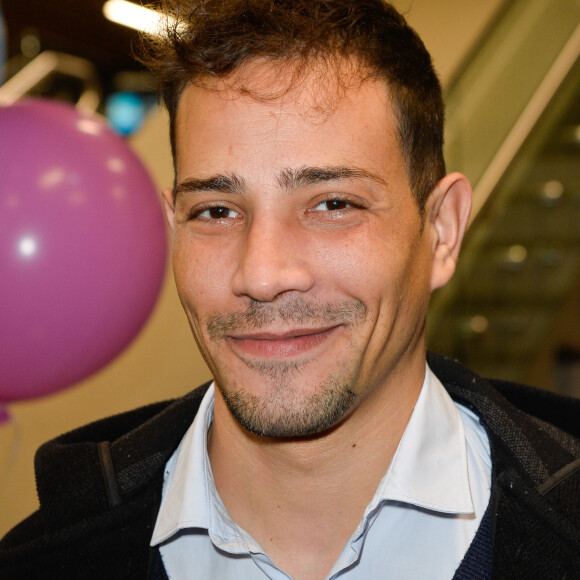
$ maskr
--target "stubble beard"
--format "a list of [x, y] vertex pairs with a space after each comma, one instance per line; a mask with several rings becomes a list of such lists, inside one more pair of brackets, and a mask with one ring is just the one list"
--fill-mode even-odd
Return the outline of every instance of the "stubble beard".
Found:
[[[309, 361], [259, 360], [243, 360], [244, 364], [256, 373], [257, 378], [267, 382], [266, 395], [260, 396], [250, 393], [233, 378], [217, 377], [216, 384], [231, 414], [243, 428], [257, 435], [279, 439], [311, 437], [326, 431], [338, 423], [354, 407], [357, 397], [353, 387], [358, 374], [358, 366], [355, 352], [336, 361], [337, 367], [313, 389], [307, 385], [313, 379], [308, 376]], [[281, 305], [275, 306], [269, 303], [252, 303], [246, 311], [239, 313], [211, 315], [206, 324], [209, 340], [220, 343], [230, 332], [260, 329], [278, 321], [302, 324], [306, 322], [328, 324], [338, 323], [350, 325], [360, 324], [366, 319], [367, 309], [359, 300], [352, 300], [336, 305], [318, 305], [306, 302], [303, 298], [294, 298]], [[310, 395], [303, 392], [308, 388]]]

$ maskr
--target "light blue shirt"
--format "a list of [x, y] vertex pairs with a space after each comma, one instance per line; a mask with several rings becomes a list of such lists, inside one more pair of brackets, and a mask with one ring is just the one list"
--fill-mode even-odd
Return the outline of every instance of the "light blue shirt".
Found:
[[[388, 470], [379, 485], [361, 520], [328, 575], [327, 580], [411, 579], [450, 580], [472, 541], [489, 501], [490, 494], [491, 466], [489, 443], [485, 430], [472, 412], [451, 399], [435, 375], [427, 368], [424, 383], [412, 415]], [[190, 580], [234, 579], [239, 580], [288, 580], [289, 576], [272, 562], [263, 548], [231, 519], [217, 492], [207, 451], [207, 433], [213, 417], [213, 384], [204, 398], [195, 420], [166, 466], [162, 501], [151, 542], [152, 547], [158, 544], [169, 579]]]

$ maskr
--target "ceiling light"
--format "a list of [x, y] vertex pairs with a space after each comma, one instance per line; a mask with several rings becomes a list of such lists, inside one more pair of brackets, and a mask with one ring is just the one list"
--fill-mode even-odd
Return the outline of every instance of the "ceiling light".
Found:
[[489, 321], [485, 316], [481, 315], [476, 315], [471, 318], [469, 322], [470, 329], [475, 333], [482, 334], [487, 331], [489, 325]]
[[125, 0], [108, 0], [103, 6], [103, 12], [106, 18], [113, 22], [150, 34], [161, 34], [163, 17], [160, 13]]
[[541, 198], [545, 205], [554, 205], [562, 200], [565, 192], [565, 187], [560, 181], [556, 180], [551, 180], [543, 184], [541, 191]]
[[523, 263], [526, 259], [528, 254], [526, 248], [521, 245], [513, 245], [508, 249], [507, 253], [507, 257], [510, 262], [514, 264], [519, 264]]

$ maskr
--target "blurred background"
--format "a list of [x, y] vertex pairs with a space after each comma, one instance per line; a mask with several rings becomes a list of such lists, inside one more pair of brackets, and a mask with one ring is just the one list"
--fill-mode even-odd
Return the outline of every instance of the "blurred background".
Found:
[[[474, 211], [456, 275], [450, 285], [434, 295], [428, 322], [428, 347], [460, 360], [481, 374], [523, 382], [580, 397], [580, 4], [574, 0], [399, 0], [394, 2], [425, 41], [445, 89], [447, 108], [446, 157], [449, 171], [463, 171], [474, 185]], [[158, 191], [171, 185], [173, 177], [165, 111], [157, 105], [153, 80], [131, 57], [138, 35], [132, 27], [112, 21], [123, 19], [119, 0], [0, 0], [5, 32], [0, 34], [0, 97], [25, 85], [27, 94], [70, 103], [89, 102], [145, 165]], [[36, 508], [33, 466], [34, 452], [41, 443], [79, 425], [147, 403], [182, 395], [210, 377], [193, 341], [178, 301], [168, 263], [159, 298], [140, 333], [112, 362], [70, 388], [6, 406], [5, 420], [0, 423], [0, 536]], [[129, 11], [126, 24], [138, 25], [140, 16]], [[0, 126], [0, 143], [7, 138]]]

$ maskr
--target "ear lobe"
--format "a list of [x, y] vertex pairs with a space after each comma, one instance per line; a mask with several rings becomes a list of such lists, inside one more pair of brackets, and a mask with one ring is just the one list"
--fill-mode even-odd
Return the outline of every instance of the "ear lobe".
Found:
[[470, 214], [472, 199], [472, 189], [466, 177], [458, 173], [451, 173], [440, 181], [431, 195], [426, 209], [428, 224], [432, 233], [432, 260], [431, 291], [443, 286], [449, 281], [454, 273], [457, 259]]
[[170, 187], [162, 191], [164, 213], [166, 221], [170, 231], [173, 232], [174, 228], [174, 224], [175, 208], [173, 197], [173, 191]]

